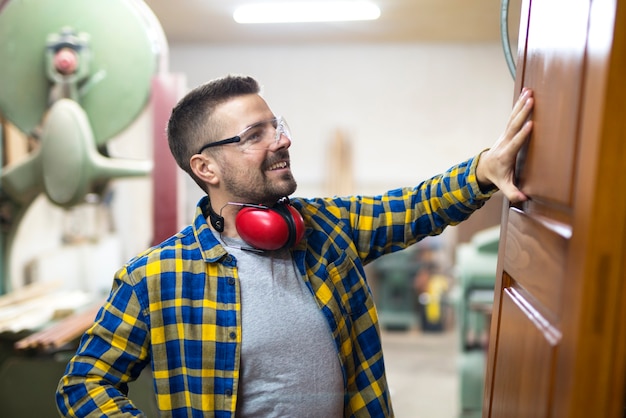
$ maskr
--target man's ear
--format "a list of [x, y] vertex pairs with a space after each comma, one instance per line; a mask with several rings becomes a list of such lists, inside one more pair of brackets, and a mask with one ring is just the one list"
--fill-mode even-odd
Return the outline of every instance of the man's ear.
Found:
[[219, 168], [214, 159], [214, 158], [201, 154], [196, 154], [191, 157], [190, 161], [190, 165], [191, 169], [195, 175], [205, 183], [214, 185], [218, 183], [219, 179]]

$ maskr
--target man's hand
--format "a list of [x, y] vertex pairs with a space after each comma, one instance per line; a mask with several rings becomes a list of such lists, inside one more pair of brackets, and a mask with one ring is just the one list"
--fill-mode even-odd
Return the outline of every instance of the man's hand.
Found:
[[482, 186], [496, 185], [512, 203], [517, 203], [527, 200], [527, 196], [514, 185], [514, 175], [516, 156], [528, 137], [532, 129], [532, 121], [528, 120], [532, 110], [534, 102], [531, 89], [524, 88], [514, 107], [504, 132], [495, 144], [480, 156], [476, 172], [478, 183]]

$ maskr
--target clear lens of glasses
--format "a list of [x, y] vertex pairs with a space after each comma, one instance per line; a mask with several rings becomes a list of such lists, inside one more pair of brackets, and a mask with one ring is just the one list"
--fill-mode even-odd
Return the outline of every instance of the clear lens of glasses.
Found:
[[279, 141], [282, 135], [291, 141], [292, 138], [290, 130], [285, 120], [281, 117], [277, 117], [269, 120], [259, 122], [246, 128], [243, 132], [238, 135], [241, 139], [239, 143], [240, 147], [245, 150], [265, 150], [272, 147], [276, 143]]

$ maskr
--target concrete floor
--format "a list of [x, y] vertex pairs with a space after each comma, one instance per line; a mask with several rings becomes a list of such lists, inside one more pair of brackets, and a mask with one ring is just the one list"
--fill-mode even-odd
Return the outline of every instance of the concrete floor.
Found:
[[455, 328], [441, 333], [423, 333], [417, 330], [403, 331], [383, 331], [382, 338], [388, 380], [390, 387], [394, 411], [397, 418], [456, 418], [460, 415], [458, 411], [459, 400], [457, 363], [458, 343], [458, 336]]

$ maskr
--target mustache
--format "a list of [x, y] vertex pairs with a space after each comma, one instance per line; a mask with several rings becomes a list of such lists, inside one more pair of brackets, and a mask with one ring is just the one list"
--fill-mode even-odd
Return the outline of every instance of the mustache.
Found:
[[264, 166], [265, 169], [269, 168], [269, 167], [278, 162], [285, 161], [287, 161], [289, 166], [290, 166], [290, 159], [289, 152], [285, 150], [280, 150], [282, 151], [277, 152], [270, 158], [265, 161]]

